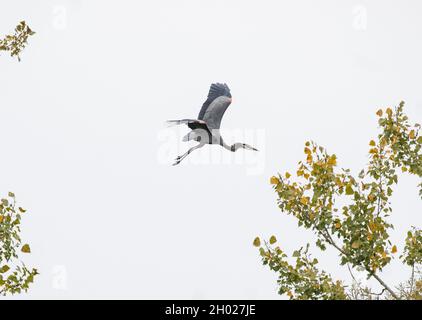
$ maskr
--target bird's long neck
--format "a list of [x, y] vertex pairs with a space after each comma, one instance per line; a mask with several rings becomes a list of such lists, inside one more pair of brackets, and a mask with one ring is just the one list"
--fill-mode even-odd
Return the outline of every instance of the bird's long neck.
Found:
[[221, 137], [220, 144], [221, 146], [226, 149], [232, 152], [236, 151], [235, 150], [235, 145], [228, 145]]

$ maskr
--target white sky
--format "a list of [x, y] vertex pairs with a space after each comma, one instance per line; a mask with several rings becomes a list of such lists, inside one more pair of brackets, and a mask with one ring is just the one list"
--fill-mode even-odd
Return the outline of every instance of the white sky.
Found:
[[[30, 210], [23, 223], [23, 238], [31, 244], [32, 252], [24, 261], [39, 268], [41, 274], [25, 298], [278, 298], [275, 274], [262, 266], [257, 250], [251, 245], [254, 237], [276, 235], [288, 253], [314, 238], [310, 232], [296, 228], [296, 221], [279, 211], [268, 178], [279, 171], [293, 171], [297, 162], [303, 158], [303, 142], [311, 138], [338, 155], [340, 166], [351, 168], [355, 174], [367, 163], [368, 141], [377, 134], [375, 111], [380, 107], [395, 106], [401, 99], [406, 101], [406, 111], [413, 122], [422, 122], [421, 1], [399, 1], [244, 1], [170, 1], [17, 1], [3, 0], [0, 5], [0, 36], [11, 32], [19, 20], [25, 20], [37, 33], [31, 38], [20, 63], [4, 54], [0, 57], [0, 106], [2, 147], [0, 193], [15, 192], [20, 205]], [[230, 85], [234, 100], [223, 120], [227, 142], [235, 142], [230, 130], [249, 130], [253, 135], [244, 134], [243, 141], [258, 146], [260, 154], [239, 150], [236, 156], [216, 146], [192, 154], [178, 167], [171, 167], [171, 159], [185, 151], [186, 145], [167, 140], [169, 134], [183, 135], [185, 128], [164, 129], [163, 122], [168, 119], [196, 117], [212, 81]], [[408, 225], [421, 225], [421, 203], [417, 195], [417, 178], [404, 176], [395, 190], [392, 221], [397, 226], [392, 237], [401, 250]], [[335, 251], [321, 252], [315, 249], [322, 266], [338, 278], [349, 279], [346, 268], [339, 268]], [[396, 261], [384, 271], [385, 281], [392, 285], [409, 276]], [[223, 155], [228, 163], [205, 163], [200, 161]]]

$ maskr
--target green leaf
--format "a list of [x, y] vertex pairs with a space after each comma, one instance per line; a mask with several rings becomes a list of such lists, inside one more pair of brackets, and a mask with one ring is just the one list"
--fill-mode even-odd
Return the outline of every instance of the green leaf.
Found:
[[261, 245], [260, 238], [258, 237], [256, 237], [253, 242], [253, 244], [255, 247], [259, 247]]
[[4, 266], [0, 268], [0, 273], [4, 273], [8, 271], [9, 269], [10, 271], [10, 267], [7, 265], [2, 265]]
[[351, 185], [352, 184], [348, 184], [346, 187], [345, 191], [346, 195], [353, 195], [354, 193], [354, 191]]
[[277, 242], [277, 240], [275, 236], [273, 236], [275, 235], [271, 236], [269, 240], [270, 244], [273, 244]]

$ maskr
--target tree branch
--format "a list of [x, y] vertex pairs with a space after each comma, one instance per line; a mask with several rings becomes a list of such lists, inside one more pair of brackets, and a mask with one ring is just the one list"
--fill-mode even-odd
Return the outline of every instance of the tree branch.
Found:
[[[365, 268], [368, 273], [372, 276], [389, 292], [396, 300], [400, 300], [400, 299], [390, 287], [377, 275], [373, 272], [371, 271], [367, 268]], [[324, 229], [326, 233], [327, 234], [321, 233], [328, 243], [330, 244], [339, 251], [339, 252], [347, 257], [348, 256], [345, 251], [338, 246], [334, 241], [331, 236], [329, 232], [325, 227]]]
[[376, 274], [371, 272], [367, 269], [367, 270], [370, 274], [372, 276], [390, 293], [396, 300], [400, 300], [400, 299], [388, 285], [377, 275]]

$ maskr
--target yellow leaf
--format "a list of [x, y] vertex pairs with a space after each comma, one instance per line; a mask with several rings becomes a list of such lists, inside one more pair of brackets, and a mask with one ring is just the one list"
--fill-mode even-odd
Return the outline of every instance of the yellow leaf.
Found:
[[309, 197], [302, 197], [300, 201], [302, 204], [307, 205], [309, 202]]
[[356, 241], [352, 243], [352, 248], [354, 249], [358, 249], [360, 246], [360, 242], [358, 241]]
[[387, 114], [390, 118], [392, 115], [392, 109], [391, 108], [387, 108], [386, 111]]
[[270, 179], [270, 184], [274, 184], [275, 185], [279, 184], [279, 182], [280, 182], [278, 178], [274, 176], [273, 175]]
[[382, 109], [379, 109], [376, 113], [380, 118], [383, 114], [383, 113]]
[[307, 159], [306, 159], [309, 164], [311, 164], [313, 160], [312, 156], [313, 155], [309, 154], [307, 155]]
[[385, 259], [387, 256], [386, 252], [384, 250], [381, 255], [383, 256], [381, 257]]
[[304, 153], [309, 155], [310, 153], [311, 155], [311, 150], [309, 148], [305, 147], [304, 149]]
[[277, 240], [275, 236], [273, 236], [275, 235], [271, 236], [269, 240], [270, 244], [273, 244], [277, 242]]
[[343, 183], [340, 178], [336, 177], [335, 182], [336, 183], [338, 187], [342, 187], [343, 185]]
[[22, 246], [21, 251], [25, 253], [29, 253], [31, 252], [30, 250], [30, 246], [27, 244], [26, 244]]
[[288, 291], [287, 294], [291, 299], [293, 296], [292, 292], [290, 291]]
[[256, 237], [253, 242], [253, 244], [255, 247], [259, 247], [261, 245], [260, 238], [258, 237]]
[[4, 216], [2, 215], [0, 215], [0, 223], [2, 223], [4, 219]]
[[411, 130], [409, 134], [409, 138], [411, 139], [415, 139], [416, 137], [415, 130]]
[[304, 177], [307, 181], [308, 180], [310, 176], [307, 172], [306, 174], [305, 172]]
[[371, 233], [368, 233], [367, 238], [368, 241], [371, 241], [373, 237]]
[[336, 155], [332, 155], [328, 160], [327, 163], [332, 166], [336, 166], [337, 164], [337, 160], [336, 162], [337, 158], [336, 160]]
[[339, 222], [338, 222], [335, 224], [335, 228], [338, 229], [342, 228], [341, 227], [341, 223]]
[[369, 151], [370, 154], [377, 154], [378, 153], [378, 149], [376, 148], [371, 148]]
[[285, 176], [288, 180], [291, 176], [292, 175], [288, 172], [286, 172]]
[[304, 174], [303, 170], [298, 170], [297, 172], [297, 176], [302, 176]]
[[407, 167], [403, 167], [401, 168], [402, 172], [407, 172], [408, 168], [407, 170]]
[[397, 252], [397, 248], [395, 244], [392, 248], [391, 252], [394, 254]]
[[374, 140], [371, 140], [369, 144], [371, 146], [376, 146], [376, 144]]

